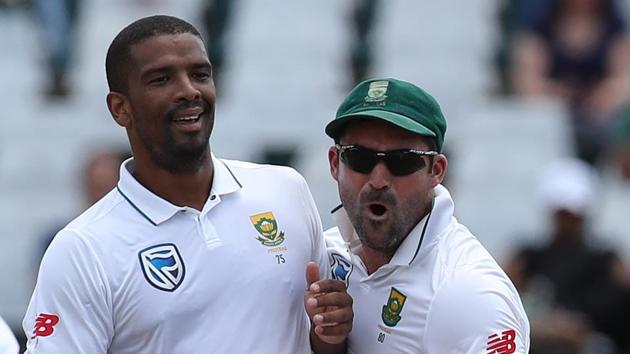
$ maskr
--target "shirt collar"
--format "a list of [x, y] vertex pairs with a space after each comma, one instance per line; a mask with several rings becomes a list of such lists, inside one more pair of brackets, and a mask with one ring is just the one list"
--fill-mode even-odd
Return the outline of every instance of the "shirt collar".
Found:
[[[133, 161], [133, 157], [123, 162], [120, 168], [120, 179], [117, 186], [119, 192], [131, 205], [138, 212], [153, 225], [156, 226], [169, 219], [178, 212], [186, 208], [185, 206], [177, 206], [151, 192], [138, 182], [129, 171], [129, 167]], [[212, 155], [212, 161], [214, 169], [213, 184], [211, 190], [211, 195], [223, 195], [234, 192], [243, 187], [226, 164], [221, 160]], [[204, 206], [204, 210], [208, 209]]]
[[[419, 256], [429, 251], [436, 244], [439, 237], [450, 223], [453, 217], [454, 205], [450, 194], [446, 188], [440, 185], [434, 188], [435, 196], [433, 200], [433, 208], [412, 230], [403, 241], [389, 263], [391, 265], [409, 265]], [[334, 219], [338, 226], [339, 231], [349, 249], [352, 253], [357, 254], [361, 246], [361, 243], [344, 208], [341, 205], [332, 211]]]

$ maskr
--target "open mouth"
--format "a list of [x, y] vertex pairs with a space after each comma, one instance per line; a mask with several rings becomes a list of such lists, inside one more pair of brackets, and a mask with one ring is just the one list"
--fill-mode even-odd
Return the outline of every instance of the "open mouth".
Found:
[[202, 117], [206, 111], [201, 107], [198, 106], [196, 107], [180, 110], [173, 114], [172, 118], [172, 122], [177, 129], [183, 132], [196, 132], [202, 129]]
[[192, 123], [196, 122], [200, 119], [201, 113], [199, 113], [199, 114], [187, 116], [177, 117], [172, 120], [175, 122], [180, 123]]
[[369, 205], [369, 209], [371, 213], [375, 216], [380, 217], [386, 214], [387, 210], [386, 206], [376, 203], [374, 203]]

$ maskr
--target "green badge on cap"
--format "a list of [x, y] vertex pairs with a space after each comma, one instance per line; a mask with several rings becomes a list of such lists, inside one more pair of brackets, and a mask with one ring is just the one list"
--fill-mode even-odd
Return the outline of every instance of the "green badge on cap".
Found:
[[346, 124], [356, 119], [376, 119], [384, 121], [416, 134], [434, 139], [438, 150], [441, 151], [447, 126], [446, 121], [436, 100], [430, 95], [419, 87], [411, 83], [395, 79], [390, 78], [367, 80], [359, 84], [350, 92], [339, 106], [334, 120], [327, 125], [325, 131], [333, 139], [339, 138]]
[[365, 98], [365, 102], [377, 102], [384, 101], [387, 97], [386, 93], [389, 83], [388, 81], [376, 81], [371, 83], [370, 83], [367, 95]]

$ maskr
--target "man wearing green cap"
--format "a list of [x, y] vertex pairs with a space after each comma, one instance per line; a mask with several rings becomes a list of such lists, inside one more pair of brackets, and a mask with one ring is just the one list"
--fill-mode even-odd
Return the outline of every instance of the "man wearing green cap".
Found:
[[447, 158], [441, 153], [446, 130], [446, 121], [437, 102], [431, 96], [415, 85], [394, 79], [377, 79], [362, 82], [350, 92], [337, 111], [336, 118], [326, 126], [326, 132], [336, 143], [328, 152], [332, 177], [337, 181], [342, 205], [333, 211], [338, 227], [326, 231], [332, 277], [345, 281], [354, 300], [355, 315], [353, 329], [348, 338], [349, 352], [362, 354], [377, 353], [426, 353], [433, 354], [456, 353], [527, 353], [529, 349], [529, 324], [516, 290], [501, 268], [473, 235], [453, 217], [454, 205], [448, 190], [441, 185], [447, 169]]

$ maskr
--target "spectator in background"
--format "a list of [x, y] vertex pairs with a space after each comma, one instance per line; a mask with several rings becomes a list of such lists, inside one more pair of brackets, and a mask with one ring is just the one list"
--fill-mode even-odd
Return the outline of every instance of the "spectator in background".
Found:
[[0, 316], [0, 354], [17, 354], [20, 349], [15, 337], [9, 327], [4, 321]]
[[612, 130], [613, 132], [613, 136], [611, 146], [611, 156], [614, 169], [618, 171], [622, 179], [630, 183], [630, 102], [621, 109], [619, 111]]
[[516, 256], [509, 264], [506, 270], [518, 289], [532, 325], [532, 353], [589, 354], [618, 353], [628, 349], [626, 340], [628, 328], [624, 265], [613, 251], [596, 246], [587, 226], [590, 207], [594, 204], [596, 175], [593, 169], [583, 161], [570, 159], [551, 166], [543, 177], [541, 188], [541, 195], [551, 222], [551, 228], [546, 244], [536, 247], [526, 247], [517, 252]]
[[65, 98], [70, 94], [70, 86], [68, 82], [68, 72], [71, 59], [74, 40], [73, 38], [79, 13], [80, 0], [32, 0], [41, 31], [43, 46], [47, 62], [48, 83], [44, 92], [48, 98], [54, 99]]
[[351, 47], [350, 48], [350, 59], [352, 78], [352, 87], [366, 79], [370, 72], [373, 59], [372, 57], [371, 40], [370, 36], [378, 10], [380, 0], [354, 0], [352, 3], [351, 18], [351, 23], [353, 31]]
[[216, 87], [220, 85], [220, 81], [223, 73], [226, 53], [226, 32], [229, 28], [233, 17], [234, 8], [237, 4], [237, 0], [206, 0], [203, 6], [203, 26], [207, 36], [206, 45], [209, 58], [213, 66], [213, 74]]
[[613, 0], [553, 0], [548, 2], [547, 11], [537, 11], [542, 15], [532, 16], [515, 44], [513, 63], [513, 83], [515, 92], [524, 95], [549, 95], [556, 96], [569, 105], [573, 125], [578, 157], [592, 164], [596, 164], [607, 145], [614, 110], [620, 105], [626, 92], [625, 83], [630, 72], [630, 51], [626, 28]]
[[119, 149], [106, 149], [97, 151], [90, 155], [85, 165], [83, 173], [85, 202], [86, 202], [86, 208], [92, 205], [104, 196], [115, 187], [119, 177], [119, 170], [123, 161], [131, 157], [130, 151]]
[[[84, 164], [82, 175], [82, 180], [83, 210], [87, 209], [113, 189], [115, 188], [119, 178], [119, 170], [122, 162], [131, 156], [130, 152], [122, 149], [106, 148], [94, 152], [90, 154]], [[42, 246], [39, 255], [38, 264], [47, 248], [57, 232], [67, 224], [68, 220], [64, 220], [47, 231], [43, 237]]]

